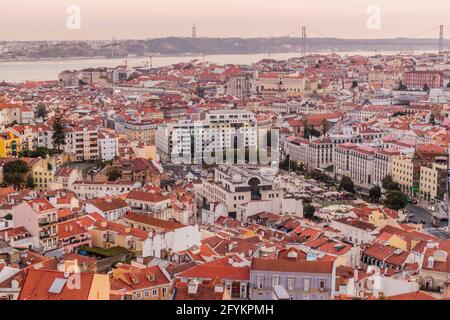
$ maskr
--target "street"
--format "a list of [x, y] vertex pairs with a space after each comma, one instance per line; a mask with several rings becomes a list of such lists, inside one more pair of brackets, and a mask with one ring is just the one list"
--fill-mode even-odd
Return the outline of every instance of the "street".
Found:
[[417, 205], [410, 204], [405, 208], [409, 211], [414, 214], [414, 217], [409, 219], [412, 223], [422, 223], [424, 230], [436, 237], [442, 239], [450, 239], [450, 233], [446, 232], [443, 228], [438, 228], [434, 226], [432, 222], [433, 218], [431, 212], [430, 212], [424, 208]]

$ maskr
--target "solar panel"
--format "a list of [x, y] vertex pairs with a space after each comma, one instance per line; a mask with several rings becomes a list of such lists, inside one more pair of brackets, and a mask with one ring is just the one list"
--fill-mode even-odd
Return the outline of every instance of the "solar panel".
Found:
[[60, 294], [65, 285], [67, 281], [67, 279], [56, 278], [47, 292], [55, 294]]

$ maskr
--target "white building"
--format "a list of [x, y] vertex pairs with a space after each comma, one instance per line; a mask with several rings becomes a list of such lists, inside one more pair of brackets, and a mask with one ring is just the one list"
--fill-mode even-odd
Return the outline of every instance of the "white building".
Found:
[[100, 160], [105, 161], [109, 161], [114, 159], [119, 153], [118, 141], [118, 137], [113, 133], [101, 132], [98, 136], [98, 144]]
[[177, 123], [168, 123], [157, 128], [155, 140], [158, 152], [160, 156], [161, 160], [183, 161], [191, 164], [193, 160], [199, 163], [208, 155], [214, 155], [214, 151], [218, 153], [227, 150], [239, 149], [242, 150], [248, 147], [256, 147], [258, 143], [258, 134], [255, 116], [252, 112], [238, 109], [232, 109], [228, 110], [212, 110], [205, 114], [205, 119], [198, 121], [180, 121]]

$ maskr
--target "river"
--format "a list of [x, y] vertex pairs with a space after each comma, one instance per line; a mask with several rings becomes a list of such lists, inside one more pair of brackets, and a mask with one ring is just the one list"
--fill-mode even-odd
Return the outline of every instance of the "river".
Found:
[[[78, 70], [90, 67], [115, 67], [124, 63], [125, 58], [116, 59], [95, 58], [91, 59], [80, 59], [28, 61], [0, 62], [0, 81], [15, 82], [42, 80], [56, 80], [60, 72], [64, 70]], [[270, 58], [282, 60], [300, 56], [300, 53], [278, 53], [276, 54], [243, 54], [221, 55], [207, 55], [204, 57], [206, 61], [219, 64], [250, 64], [265, 58]], [[188, 62], [194, 59], [204, 59], [201, 55], [189, 55], [184, 56], [153, 56], [152, 61], [152, 67], [161, 67], [182, 62]], [[139, 57], [139, 58], [134, 57], [132, 58], [127, 58], [128, 65], [132, 67], [143, 66], [149, 62], [150, 58]], [[338, 52], [342, 55], [362, 55], [366, 56], [373, 55], [374, 51], [361, 51], [359, 52]], [[379, 52], [383, 54], [394, 54], [397, 52]]]

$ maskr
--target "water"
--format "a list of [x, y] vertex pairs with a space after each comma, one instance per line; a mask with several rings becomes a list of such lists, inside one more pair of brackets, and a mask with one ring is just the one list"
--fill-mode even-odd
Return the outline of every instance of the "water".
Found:
[[[78, 59], [56, 60], [34, 61], [0, 62], [0, 81], [15, 82], [22, 82], [28, 80], [56, 80], [60, 72], [64, 70], [78, 70], [90, 67], [115, 67], [124, 63], [125, 59], [115, 59], [96, 58], [92, 59]], [[205, 56], [205, 60], [217, 64], [250, 64], [265, 58], [269, 58], [283, 60], [300, 56], [300, 53], [278, 53], [276, 54], [246, 54], [224, 55], [209, 55]], [[161, 67], [182, 62], [188, 62], [194, 59], [203, 60], [202, 55], [191, 55], [187, 56], [159, 56], [151, 58], [153, 67]], [[149, 61], [149, 58], [140, 57], [134, 58], [127, 58], [128, 66], [133, 67], [146, 65]], [[362, 55], [366, 56], [373, 55], [374, 51], [362, 51], [360, 52], [338, 52], [342, 55]], [[397, 52], [379, 52], [383, 54], [394, 54]]]

